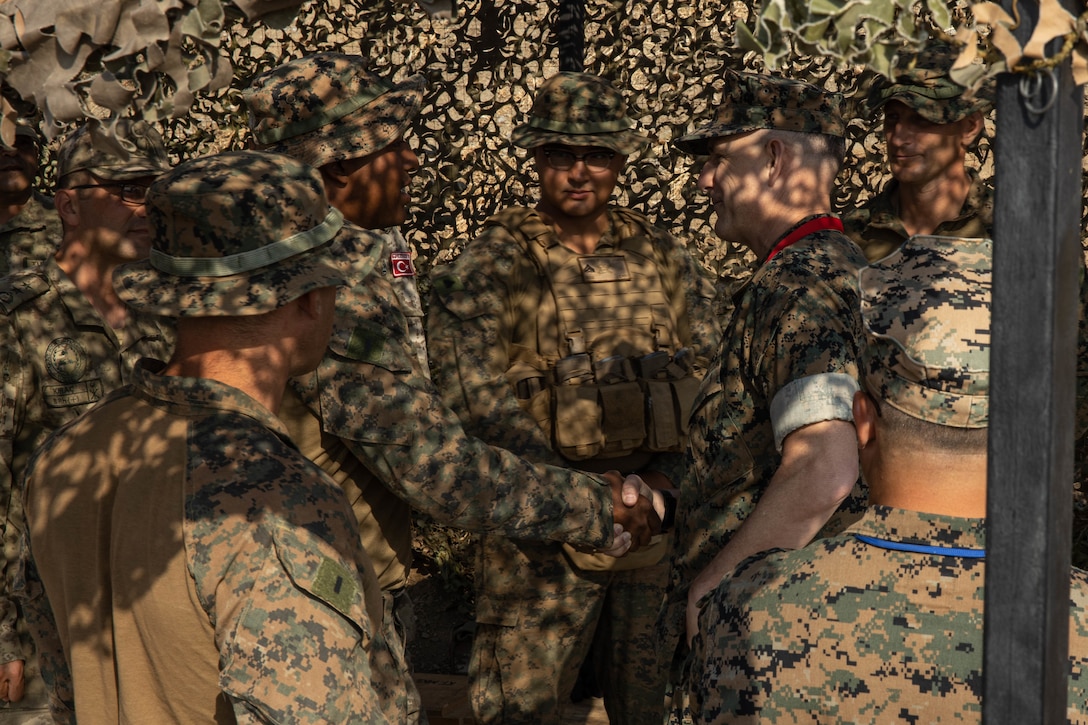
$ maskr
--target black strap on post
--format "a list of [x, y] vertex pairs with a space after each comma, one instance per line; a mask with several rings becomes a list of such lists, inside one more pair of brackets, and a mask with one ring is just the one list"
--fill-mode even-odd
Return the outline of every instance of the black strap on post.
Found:
[[[1080, 271], [1084, 264], [1080, 238], [1083, 92], [1073, 84], [1069, 59], [1034, 74], [1006, 73], [998, 77], [990, 416], [986, 597], [984, 651], [983, 722], [987, 725], [1057, 725], [1065, 722], [1071, 548], [1074, 408]], [[1038, 5], [1020, 2], [1021, 23], [1016, 35], [1023, 44], [1037, 22]], [[1062, 43], [1060, 38], [1047, 51], [1055, 54]], [[1071, 1], [1062, 2], [1076, 14]], [[1013, 0], [1002, 0], [1007, 11]]]
[[558, 43], [559, 55], [559, 71], [583, 72], [584, 68], [584, 60], [585, 0], [559, 0], [559, 4], [555, 30]]

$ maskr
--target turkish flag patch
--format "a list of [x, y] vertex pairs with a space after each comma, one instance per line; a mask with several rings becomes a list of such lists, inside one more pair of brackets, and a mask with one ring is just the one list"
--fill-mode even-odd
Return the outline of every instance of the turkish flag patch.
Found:
[[390, 261], [392, 272], [394, 277], [410, 277], [415, 276], [415, 270], [412, 261], [410, 252], [391, 252], [390, 257]]

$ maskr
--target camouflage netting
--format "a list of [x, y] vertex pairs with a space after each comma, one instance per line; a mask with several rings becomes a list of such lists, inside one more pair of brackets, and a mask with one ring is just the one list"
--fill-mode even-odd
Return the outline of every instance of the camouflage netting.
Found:
[[[528, 110], [540, 81], [560, 68], [555, 32], [558, 3], [535, 0], [460, 0], [451, 15], [447, 0], [431, 2], [408, 0], [323, 0], [303, 4], [293, 22], [281, 29], [228, 14], [221, 45], [235, 69], [232, 83], [216, 92], [200, 94], [185, 117], [163, 122], [166, 140], [178, 158], [245, 146], [248, 135], [239, 95], [251, 77], [288, 59], [326, 49], [368, 56], [376, 72], [398, 79], [422, 72], [431, 83], [413, 141], [425, 163], [415, 177], [413, 218], [406, 232], [417, 253], [417, 265], [424, 276], [433, 263], [454, 255], [489, 215], [508, 205], [535, 203], [536, 181], [523, 152], [508, 144], [509, 132]], [[631, 159], [616, 198], [690, 241], [705, 264], [727, 288], [750, 263], [743, 249], [717, 241], [709, 223], [709, 210], [693, 179], [699, 163], [670, 149], [670, 141], [710, 116], [719, 96], [719, 80], [725, 67], [763, 70], [760, 56], [734, 48], [733, 22], [752, 20], [751, 1], [705, 0], [696, 7], [681, 0], [586, 0], [585, 70], [609, 77], [628, 94], [631, 111], [655, 141], [641, 156]], [[852, 159], [843, 175], [839, 204], [847, 207], [867, 197], [884, 179], [880, 142], [860, 116], [850, 124]], [[786, 65], [781, 72], [859, 97], [864, 74], [838, 71], [826, 60], [804, 57]], [[990, 158], [990, 146], [984, 139], [971, 163], [983, 166]]]

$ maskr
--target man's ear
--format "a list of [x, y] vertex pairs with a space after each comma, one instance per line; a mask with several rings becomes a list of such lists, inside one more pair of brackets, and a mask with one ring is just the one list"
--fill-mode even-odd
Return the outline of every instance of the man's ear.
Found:
[[79, 225], [80, 213], [76, 190], [66, 189], [56, 189], [54, 196], [54, 203], [56, 212], [63, 222], [65, 227], [75, 227]]
[[976, 142], [981, 135], [985, 127], [984, 119], [981, 112], [977, 111], [962, 119], [961, 137], [964, 148], [969, 148]]
[[345, 160], [337, 160], [323, 165], [319, 168], [324, 182], [327, 187], [338, 188], [342, 188], [346, 183], [352, 171], [348, 168]]
[[786, 164], [787, 148], [785, 143], [779, 138], [772, 137], [764, 143], [764, 151], [767, 157], [765, 167], [769, 184], [773, 184], [785, 175], [786, 171]]
[[876, 438], [876, 419], [878, 415], [876, 405], [870, 394], [863, 390], [859, 390], [855, 393], [852, 406], [854, 421], [859, 449], [863, 449]]

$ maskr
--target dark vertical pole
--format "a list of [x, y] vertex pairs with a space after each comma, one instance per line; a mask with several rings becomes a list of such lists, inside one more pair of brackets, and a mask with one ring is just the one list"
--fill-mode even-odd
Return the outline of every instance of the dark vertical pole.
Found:
[[[986, 725], [1055, 725], [1065, 722], [1068, 633], [1075, 375], [1079, 272], [1082, 265], [1079, 226], [1081, 207], [1081, 138], [1083, 127], [1083, 101], [1067, 61], [1035, 76], [1003, 73], [998, 79], [997, 106], [993, 327], [991, 368], [987, 578], [986, 587], [983, 720]], [[1021, 22], [1017, 37], [1024, 43], [1038, 20], [1038, 5], [1020, 1]], [[1002, 0], [1007, 12], [1012, 0]], [[1048, 50], [1057, 52], [1060, 41]]]
[[570, 71], [581, 72], [584, 68], [584, 48], [585, 0], [559, 0], [559, 5], [555, 33], [558, 40], [559, 56], [559, 67], [561, 71]]

